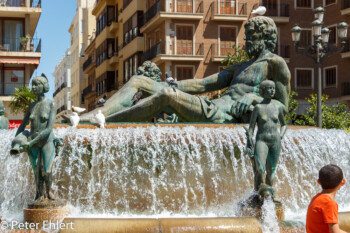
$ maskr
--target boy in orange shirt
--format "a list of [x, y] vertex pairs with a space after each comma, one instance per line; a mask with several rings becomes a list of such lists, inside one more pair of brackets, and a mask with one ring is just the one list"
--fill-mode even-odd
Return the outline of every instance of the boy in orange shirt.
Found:
[[307, 233], [347, 233], [339, 228], [338, 219], [338, 204], [334, 200], [336, 193], [345, 183], [342, 170], [338, 166], [330, 164], [321, 168], [319, 172], [319, 177], [318, 182], [322, 187], [322, 192], [316, 195], [311, 201], [308, 208], [306, 222], [306, 229]]

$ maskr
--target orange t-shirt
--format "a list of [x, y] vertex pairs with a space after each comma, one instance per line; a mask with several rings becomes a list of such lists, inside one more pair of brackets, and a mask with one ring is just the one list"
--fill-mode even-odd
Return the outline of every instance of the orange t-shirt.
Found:
[[338, 205], [333, 198], [326, 194], [319, 193], [312, 199], [309, 205], [307, 213], [306, 222], [306, 229], [307, 233], [328, 233], [330, 232], [328, 224], [332, 223], [337, 224], [338, 222]]

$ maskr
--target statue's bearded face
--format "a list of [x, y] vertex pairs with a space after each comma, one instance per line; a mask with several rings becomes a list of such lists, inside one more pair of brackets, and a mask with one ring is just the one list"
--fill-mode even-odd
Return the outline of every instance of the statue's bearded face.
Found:
[[252, 58], [254, 57], [257, 58], [265, 47], [265, 45], [263, 37], [263, 33], [257, 31], [259, 30], [255, 29], [255, 25], [254, 23], [250, 23], [245, 26], [245, 33], [246, 47], [246, 51], [249, 57]]

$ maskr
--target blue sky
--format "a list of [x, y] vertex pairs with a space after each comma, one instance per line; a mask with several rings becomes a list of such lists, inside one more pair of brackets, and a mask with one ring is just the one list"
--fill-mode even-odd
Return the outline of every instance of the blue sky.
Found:
[[42, 0], [42, 13], [37, 27], [35, 36], [42, 39], [42, 54], [39, 66], [32, 76], [40, 75], [42, 72], [49, 78], [50, 84], [50, 90], [46, 96], [52, 99], [52, 93], [55, 91], [53, 74], [55, 67], [64, 55], [67, 48], [69, 48], [70, 38], [68, 30], [72, 20], [76, 11], [76, 0]]

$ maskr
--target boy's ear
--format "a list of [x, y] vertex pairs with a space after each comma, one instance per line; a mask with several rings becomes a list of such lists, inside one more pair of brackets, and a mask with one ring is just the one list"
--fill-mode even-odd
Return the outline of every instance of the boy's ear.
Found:
[[346, 180], [344, 178], [341, 182], [341, 186], [343, 186], [346, 182]]
[[321, 183], [320, 182], [318, 178], [317, 183], [321, 185]]

